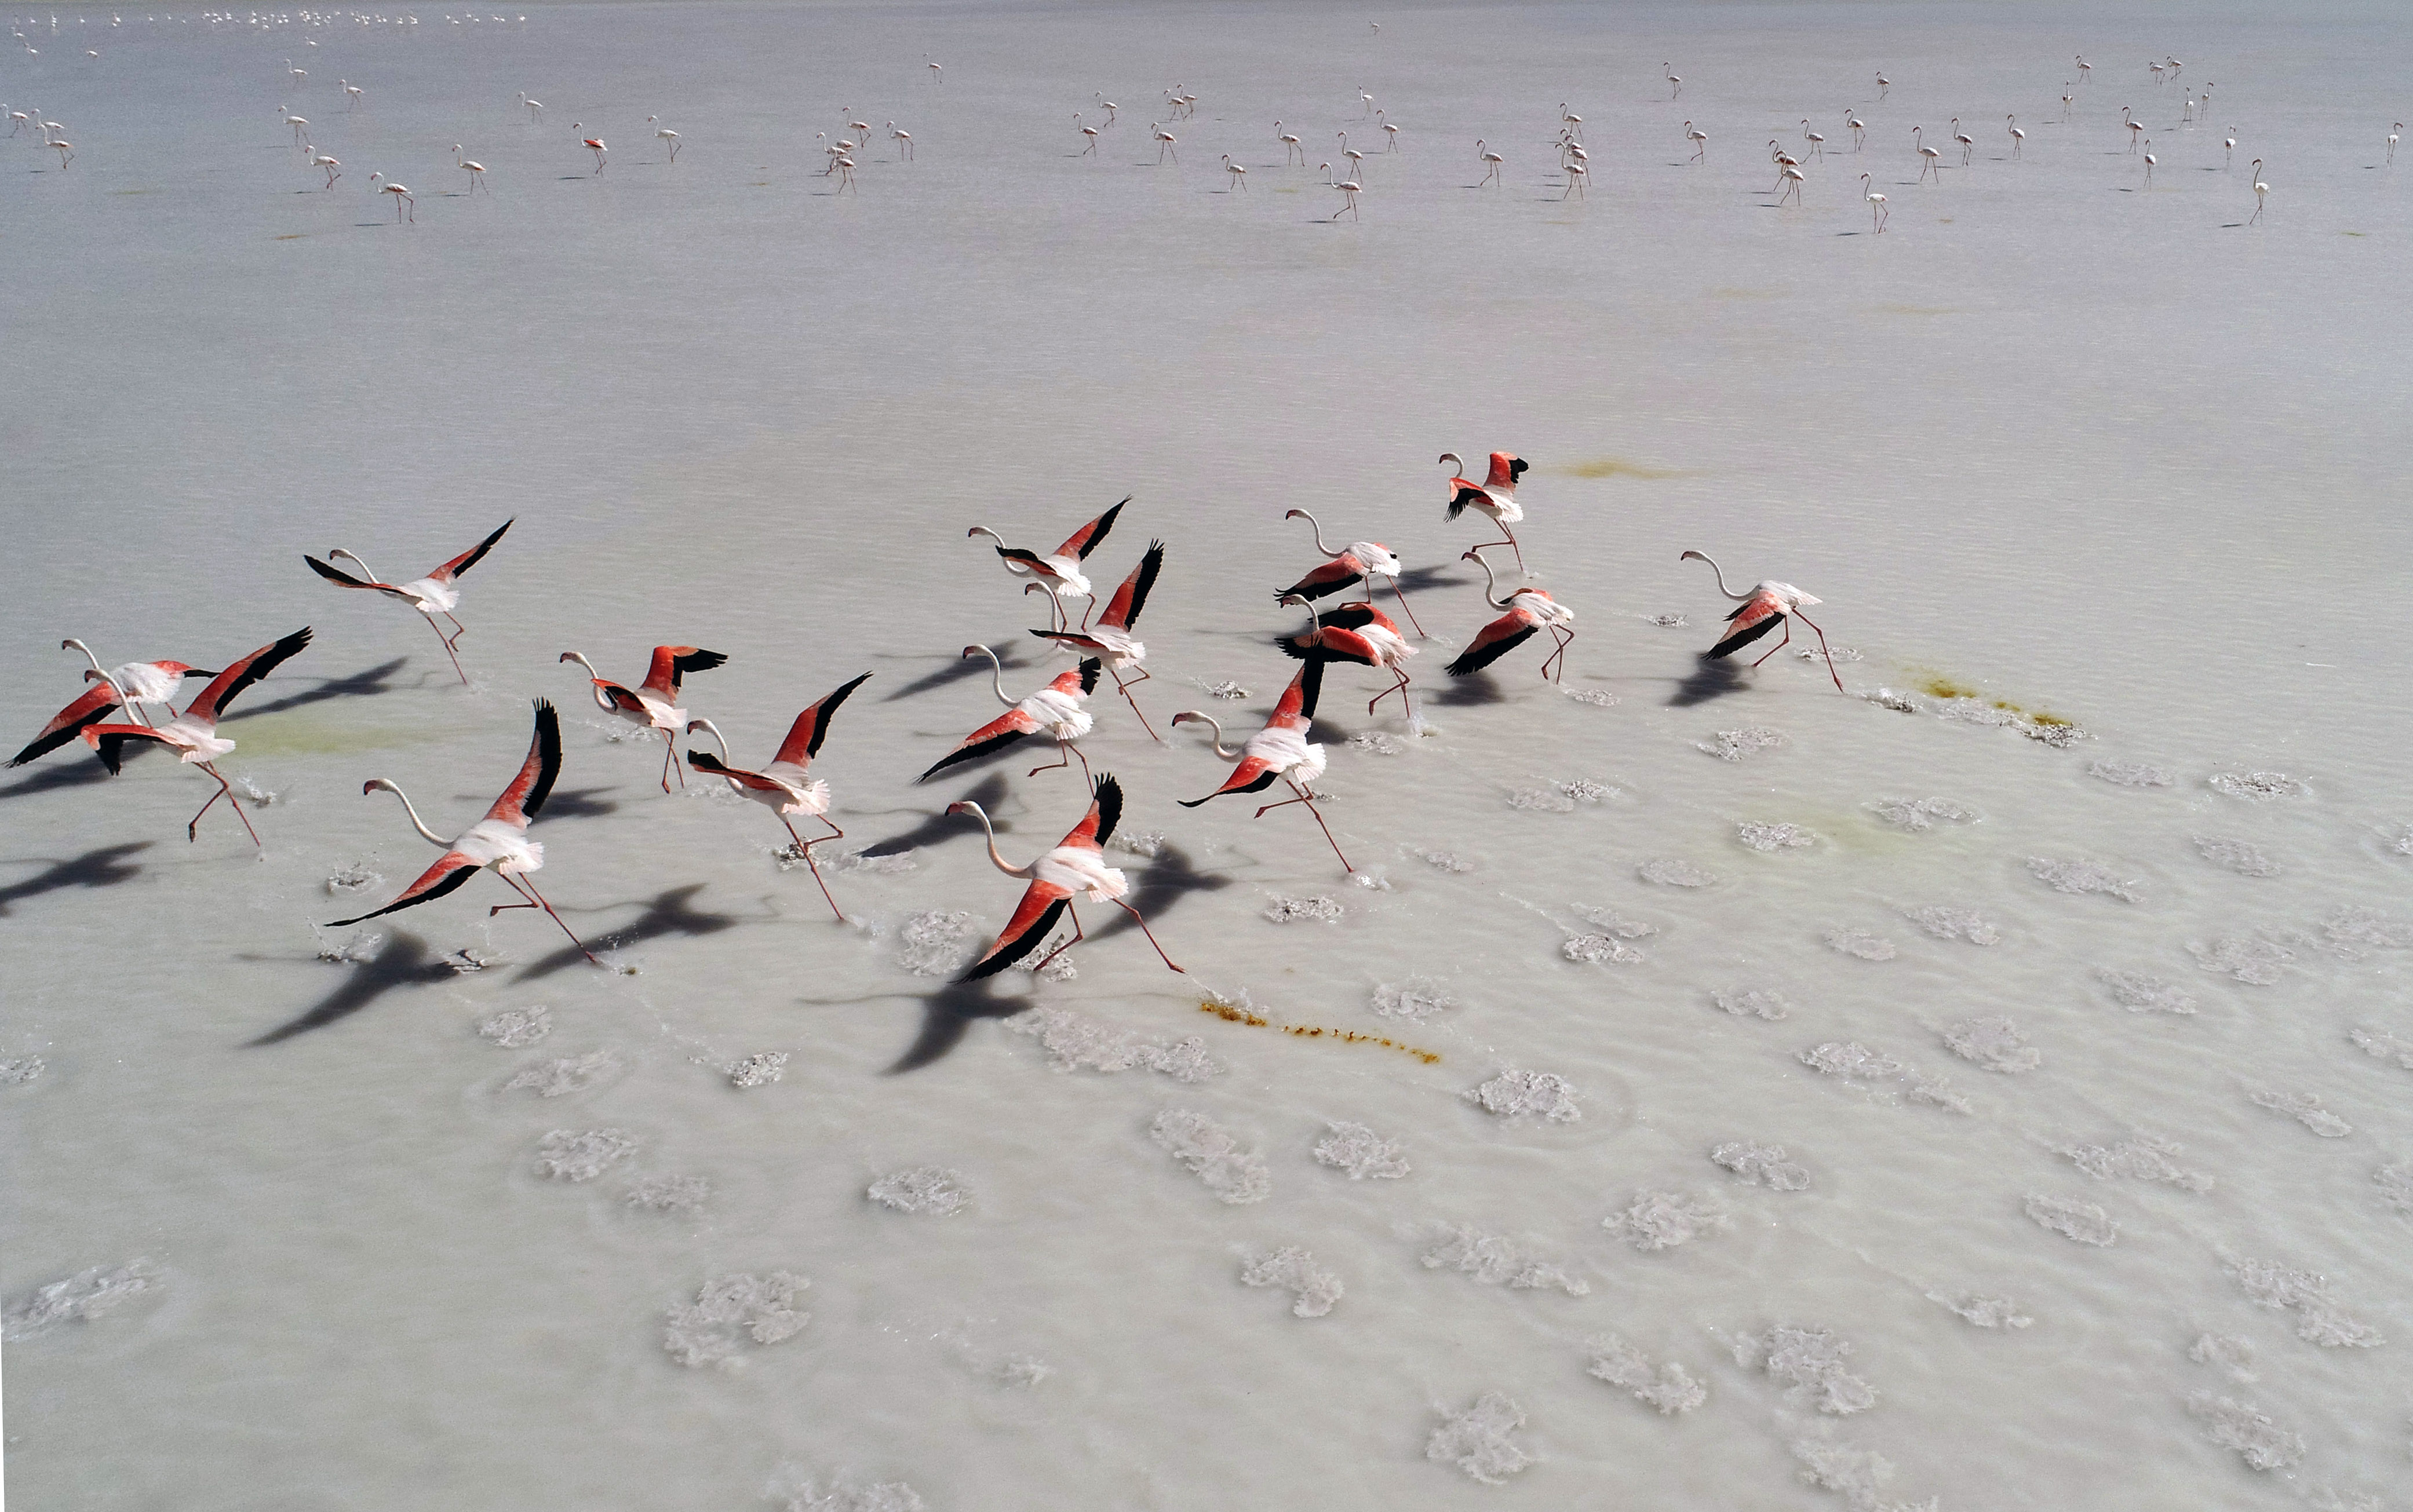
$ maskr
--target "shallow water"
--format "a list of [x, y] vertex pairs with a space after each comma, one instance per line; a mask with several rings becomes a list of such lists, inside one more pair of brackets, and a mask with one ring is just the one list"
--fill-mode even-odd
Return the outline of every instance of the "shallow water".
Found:
[[[0, 297], [21, 388], [0, 416], [0, 487], [14, 506], [0, 651], [8, 727], [29, 733], [80, 686], [56, 640], [214, 665], [307, 622], [318, 639], [227, 722], [262, 854], [221, 809], [176, 844], [208, 783], [151, 756], [111, 784], [80, 750], [0, 777], [2, 997], [7, 1129], [8, 1474], [30, 1505], [871, 1505], [896, 1481], [934, 1507], [1505, 1505], [2361, 1506], [2402, 1480], [2407, 1453], [2413, 928], [2413, 725], [2384, 608], [2406, 588], [2405, 202], [2380, 155], [2409, 23], [2378, 6], [2304, 20], [1836, 6], [1445, 9], [766, 7], [530, 7], [524, 24], [24, 23], [0, 95], [69, 125], [71, 168], [21, 137], [0, 153]], [[1016, 695], [1058, 670], [970, 523], [1042, 548], [1128, 493], [1098, 577], [1166, 541], [1140, 706], [1254, 727], [1289, 675], [1271, 592], [1315, 562], [1295, 505], [1409, 563], [1424, 731], [1363, 708], [1384, 679], [1336, 668], [1318, 726], [1345, 875], [1305, 815], [1196, 798], [1225, 773], [1187, 727], [1157, 745], [1107, 697], [1088, 758], [1125, 783], [1134, 895], [1188, 979], [1109, 925], [1061, 979], [943, 989], [1015, 902], [948, 800], [979, 796], [1021, 860], [1078, 817], [1079, 784], [1025, 751], [918, 787], [909, 779], [998, 708], [957, 648], [997, 644]], [[768, 815], [702, 783], [665, 798], [646, 742], [614, 741], [560, 650], [628, 678], [656, 640], [728, 652], [685, 696], [758, 762], [802, 705], [868, 669], [814, 766], [838, 800], [837, 924]], [[400, 781], [439, 830], [465, 825], [516, 768], [532, 696], [561, 702], [569, 745], [540, 885], [627, 976], [589, 969], [490, 882], [357, 931], [319, 929], [399, 889], [430, 855], [366, 777]], [[1488, 619], [1433, 454], [1521, 452], [1527, 559], [1580, 618], [1561, 691], [1531, 645], [1456, 687], [1438, 668]], [[1731, 677], [1697, 660], [1726, 605], [1683, 548], [1814, 592], [1847, 688], [1793, 651]], [[295, 558], [341, 544], [407, 576], [510, 518], [514, 530], [464, 582], [466, 691], [406, 610], [320, 584]], [[846, 104], [912, 131], [914, 163], [875, 140], [843, 198], [814, 167]], [[1325, 161], [1343, 128], [1369, 154], [1359, 221], [1278, 152], [1276, 117]], [[1775, 209], [1761, 140], [1826, 132], [1799, 208]], [[1560, 99], [1584, 117], [1596, 183], [1577, 201], [1548, 169]], [[1976, 160], [1921, 186], [1908, 132], [1959, 115]], [[1157, 168], [1146, 125], [1177, 81], [1200, 99]], [[284, 101], [347, 176], [321, 193], [274, 111]], [[2163, 165], [2145, 194], [2120, 105], [2147, 111]], [[1124, 107], [1090, 159], [1070, 121], [1103, 90]], [[2241, 150], [2176, 118], [2205, 78]], [[416, 226], [370, 197], [372, 170], [413, 185]], [[2057, 100], [2078, 51], [2098, 66], [2065, 125]], [[1868, 236], [1861, 167], [1890, 198], [1890, 229]], [[1476, 190], [1478, 136], [1508, 158], [1504, 186]], [[1382, 153], [1360, 86], [1404, 129]], [[458, 193], [457, 140], [495, 192]], [[614, 143], [600, 176], [570, 124]]]

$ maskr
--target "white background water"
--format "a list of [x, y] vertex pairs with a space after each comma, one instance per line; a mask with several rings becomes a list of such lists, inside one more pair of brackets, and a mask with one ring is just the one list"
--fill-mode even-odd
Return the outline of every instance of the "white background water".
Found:
[[[317, 642], [236, 708], [264, 852], [215, 811], [191, 844], [174, 838], [209, 785], [155, 756], [111, 781], [79, 749], [0, 779], [0, 1054], [45, 1064], [1, 1088], [12, 1217], [0, 1268], [12, 1307], [62, 1278], [141, 1260], [150, 1284], [89, 1320], [26, 1315], [7, 1349], [7, 1475], [28, 1506], [764, 1505], [773, 1478], [910, 1483], [931, 1506], [2363, 1505], [2398, 1499], [2413, 1441], [2408, 1226], [2374, 1174], [2413, 1157], [2413, 1073], [2356, 1045], [2406, 1039], [2412, 718], [2391, 607], [2406, 590], [2407, 228], [2402, 181], [2381, 164], [2412, 26], [2392, 7], [526, 7], [526, 22], [17, 23], [0, 96], [68, 126], [72, 165], [22, 136], [0, 151], [1, 313], [14, 390], [0, 412], [0, 700], [21, 741], [80, 688], [64, 637], [208, 665], [316, 625]], [[1428, 731], [1369, 718], [1370, 674], [1332, 673], [1319, 735], [1354, 885], [1296, 811], [1177, 805], [1225, 770], [1185, 728], [1163, 746], [1117, 699], [1085, 746], [1163, 857], [1124, 856], [1175, 976], [1119, 930], [1074, 951], [1068, 981], [944, 991], [902, 938], [929, 911], [969, 914], [975, 949], [1012, 912], [975, 829], [936, 816], [975, 792], [1022, 860], [1077, 816], [1078, 783], [1018, 753], [953, 781], [909, 778], [997, 710], [962, 644], [1020, 642], [1018, 693], [1060, 667], [1022, 628], [1038, 622], [981, 542], [1050, 544], [1125, 493], [1136, 496], [1091, 564], [1118, 580], [1151, 536], [1167, 572], [1143, 620], [1158, 727], [1202, 705], [1245, 731], [1292, 670], [1270, 593], [1314, 564], [1284, 509], [1388, 543], [1418, 572]], [[687, 685], [746, 764], [766, 756], [795, 710], [871, 670], [814, 767], [855, 844], [912, 856], [832, 869], [840, 926], [801, 869], [782, 871], [769, 816], [700, 785], [665, 798], [555, 655], [577, 647], [623, 678], [659, 640], [732, 658]], [[397, 890], [429, 857], [370, 776], [457, 829], [492, 799], [524, 750], [529, 697], [563, 705], [562, 789], [535, 832], [569, 921], [634, 976], [565, 958], [491, 880], [359, 932], [318, 927]], [[1453, 689], [1438, 668], [1490, 616], [1443, 519], [1443, 449], [1524, 454], [1527, 559], [1578, 611], [1562, 697], [1530, 647]], [[1754, 674], [1711, 677], [1696, 658], [1726, 607], [1685, 547], [1822, 599], [1853, 691], [1904, 690], [1911, 716], [1837, 694], [1789, 650]], [[810, 1324], [733, 1371], [682, 1368], [662, 1329], [709, 1279], [807, 1276]], [[464, 580], [466, 691], [411, 614], [312, 578], [302, 553], [341, 545], [414, 575], [513, 516], [496, 551]], [[1027, 1002], [1168, 1043], [1201, 1036], [1222, 1072], [1052, 1071]], [[1841, 1417], [1737, 1362], [1731, 1344], [1777, 1324], [1824, 1329], [1877, 1404]], [[1148, 1137], [1166, 1108], [1195, 1108], [1258, 1150], [1271, 1178], [1263, 1203], [1227, 1206]], [[1426, 1455], [1429, 1437], [1485, 1390], [1522, 1408], [1532, 1466], [1499, 1489]], [[1521, 1237], [1589, 1294], [1484, 1284], [1420, 1260], [1440, 1225]], [[2326, 1276], [2335, 1308], [2387, 1342], [2323, 1348], [2233, 1272], [2262, 1261]], [[1665, 1417], [1585, 1373], [1601, 1333], [1708, 1387], [1699, 1410]], [[2301, 1461], [2270, 1474], [2208, 1439], [2196, 1393], [2249, 1403], [2304, 1442]], [[1328, 1316], [1241, 1284], [1242, 1255], [1301, 1244], [1347, 1288]], [[1574, 1123], [1498, 1119], [1461, 1094], [1511, 1067], [1565, 1077], [1581, 1095]], [[1601, 1221], [1647, 1190], [1722, 1209], [1731, 1221], [1655, 1254]], [[2150, 1136], [2210, 1190], [2095, 1178], [2055, 1151]], [[1829, 1042], [1949, 1079], [1966, 1115], [1799, 1059]], [[1281, 168], [1272, 121], [1337, 161], [1339, 129], [1369, 153], [1360, 221], [1310, 170]], [[918, 161], [860, 151], [860, 193], [834, 196], [813, 134], [893, 118]], [[1354, 1182], [1311, 1155], [1331, 1120], [1399, 1140], [1413, 1170]], [[617, 1128], [639, 1146], [578, 1185], [536, 1173], [548, 1131]], [[1200, 992], [1239, 994], [1280, 1021], [1386, 1035], [1441, 1056], [1279, 1035], [1197, 1010]], [[975, 1195], [953, 1216], [906, 1215], [864, 1190], [895, 1171], [937, 1165]], [[1945, 684], [2089, 732], [2066, 750], [1948, 716]], [[1946, 1048], [1969, 1019], [2004, 1016], [2039, 1052], [2033, 1070], [1992, 1075]], [[1899, 1467], [1882, 1490], [1818, 1489], [1798, 1445], [1872, 1449]], [[1829, 138], [1798, 208], [1774, 209], [1766, 139]], [[1974, 162], [1913, 183], [1910, 128], [1961, 117]], [[1585, 117], [1592, 184], [1572, 201], [1550, 167], [1560, 101]], [[1713, 1146], [1782, 1144], [1812, 1184], [1745, 1184]], [[2030, 1220], [2032, 1197], [2098, 1205], [2110, 1247], [2080, 1245]], [[557, 1058], [608, 1053], [597, 1085], [552, 1099], [509, 1082]], [[1655, 928], [1625, 963], [1567, 958], [1606, 912]], [[2107, 861], [2136, 901], [2045, 885], [2029, 859]], [[1379, 988], [1435, 978], [1458, 1005], [1420, 1022], [1371, 1011]], [[2130, 1011], [2102, 970], [2176, 983], [2195, 1014]], [[501, 1009], [550, 1008], [540, 1044], [499, 1051], [474, 1028]], [[2223, 941], [2288, 952], [2264, 985], [2205, 969]], [[1982, 817], [1904, 833], [1872, 810], [1941, 797]], [[1162, 169], [1146, 125], [1177, 82], [1200, 98]], [[2007, 1297], [2026, 1329], [1976, 1329], [1929, 1296]], [[629, 1208], [636, 1182], [707, 1178], [688, 1213]], [[2254, 1094], [2317, 1096], [2352, 1132], [2324, 1138]], [[1907, 911], [1979, 915], [1998, 943], [1931, 938]], [[1734, 763], [1704, 755], [1720, 731], [1766, 728], [1788, 742]], [[2202, 1335], [2245, 1340], [2254, 1380], [2189, 1358]], [[2213, 864], [2197, 838], [2236, 840], [2280, 869], [2252, 877]], [[335, 191], [303, 165], [276, 106], [310, 117]], [[764, 1050], [791, 1055], [784, 1080], [733, 1089], [725, 1068]], [[2146, 193], [2118, 108], [2135, 105], [2162, 161]], [[1720, 1012], [1712, 993], [1779, 991], [1790, 1016]], [[1335, 923], [1268, 921], [1277, 899], [1331, 898]], [[1794, 823], [1809, 846], [1760, 854], [1741, 823]], [[1881, 934], [1899, 949], [1871, 962], [1825, 943], [1828, 931]], [[2280, 772], [2292, 796], [2255, 800], [2210, 784]], [[2211, 125], [2180, 130], [2181, 97], [2213, 81]], [[1403, 128], [1396, 155], [1362, 113], [1361, 86]], [[1478, 190], [1474, 140], [1506, 157], [1505, 184]], [[1868, 169], [1892, 209], [1881, 238], [1858, 197]], [[2127, 787], [2097, 762], [2167, 771], [2169, 786]], [[1706, 886], [1654, 885], [1641, 867], [1679, 859]], [[1094, 158], [1072, 128], [1122, 106]], [[318, 952], [382, 935], [381, 954], [337, 965]]]

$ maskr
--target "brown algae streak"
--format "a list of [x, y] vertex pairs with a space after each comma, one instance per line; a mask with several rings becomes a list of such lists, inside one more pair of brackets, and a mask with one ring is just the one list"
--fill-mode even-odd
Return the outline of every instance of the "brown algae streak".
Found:
[[1409, 1054], [1428, 1064], [1437, 1064], [1443, 1059], [1439, 1053], [1420, 1049], [1381, 1035], [1340, 1029], [1300, 1024], [1278, 1024], [1257, 1013], [1209, 998], [1199, 1002], [1200, 1010], [1229, 1021], [1251, 1026], [1275, 1028], [1285, 1034], [1301, 1038], [1326, 1038], [1344, 1043], [1371, 1043]]

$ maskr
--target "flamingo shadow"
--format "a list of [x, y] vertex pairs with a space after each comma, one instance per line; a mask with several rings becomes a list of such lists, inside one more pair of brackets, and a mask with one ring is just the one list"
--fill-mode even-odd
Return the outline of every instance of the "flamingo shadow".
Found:
[[[902, 833], [875, 842], [859, 853], [866, 859], [898, 855], [977, 831], [977, 822], [967, 815], [951, 815], [942, 811], [925, 815], [916, 827]], [[991, 772], [963, 797], [980, 803], [984, 811], [999, 806], [1009, 791], [1008, 781], [1002, 772]], [[1011, 822], [991, 815], [999, 833], [1013, 833]]]
[[221, 723], [230, 723], [307, 706], [342, 697], [372, 696], [396, 690], [392, 678], [411, 660], [406, 655], [346, 676], [319, 680], [319, 686], [231, 713]]
[[982, 978], [970, 983], [952, 983], [920, 999], [924, 1020], [914, 1042], [884, 1073], [895, 1075], [923, 1068], [945, 1057], [960, 1043], [973, 1022], [981, 1020], [1012, 1018], [1031, 1006], [1028, 1000], [997, 998], [993, 993], [995, 978]]
[[452, 980], [457, 974], [451, 963], [431, 954], [424, 939], [398, 931], [375, 959], [348, 968], [345, 982], [300, 1016], [246, 1043], [245, 1048], [264, 1047], [329, 1025], [361, 1011], [390, 991], [407, 987], [426, 987]]
[[[985, 658], [958, 656], [947, 664], [888, 695], [882, 702], [895, 702], [971, 677], [986, 666]], [[1025, 657], [1027, 640], [1008, 639], [999, 653], [999, 664], [1006, 669], [1021, 669], [1033, 664]]]
[[[1194, 893], [1218, 891], [1234, 885], [1234, 879], [1224, 874], [1199, 872], [1181, 848], [1168, 844], [1149, 864], [1127, 901], [1138, 913], [1153, 921], [1159, 919], [1177, 903]], [[1104, 940], [1137, 928], [1130, 914], [1111, 909], [1111, 919], [1088, 937], [1091, 940]]]
[[[66, 788], [80, 787], [105, 781], [111, 774], [96, 758], [89, 764], [61, 765], [47, 768], [0, 790], [0, 800], [36, 795]], [[122, 754], [126, 759], [148, 750], [152, 742], [129, 743]]]
[[1741, 668], [1730, 660], [1714, 659], [1702, 653], [1694, 671], [1680, 683], [1667, 703], [1667, 707], [1693, 707], [1741, 690], [1745, 685]]
[[[669, 935], [702, 937], [717, 933], [744, 922], [739, 917], [691, 908], [691, 900], [705, 888], [703, 883], [695, 883], [664, 890], [644, 903], [644, 912], [632, 923], [611, 931], [596, 939], [596, 948], [620, 949]], [[586, 961], [585, 951], [575, 945], [567, 946], [523, 969], [513, 980], [523, 982], [544, 977]]]
[[617, 787], [589, 787], [571, 790], [555, 789], [547, 800], [543, 816], [548, 820], [564, 818], [595, 817], [614, 814], [621, 805], [617, 802], [601, 800], [592, 795], [614, 791]]
[[1429, 706], [1456, 708], [1496, 705], [1506, 701], [1508, 696], [1496, 678], [1487, 670], [1461, 677], [1449, 679], [1427, 692], [1426, 700]]
[[6, 917], [17, 901], [71, 888], [97, 888], [131, 880], [142, 870], [123, 859], [151, 846], [152, 841], [124, 844], [93, 849], [79, 857], [64, 859], [42, 858], [5, 864], [47, 864], [47, 869], [22, 881], [0, 888], [0, 917]]

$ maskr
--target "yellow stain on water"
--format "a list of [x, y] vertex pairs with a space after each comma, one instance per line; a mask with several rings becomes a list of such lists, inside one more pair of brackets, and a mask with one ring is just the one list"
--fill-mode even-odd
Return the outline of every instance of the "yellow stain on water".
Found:
[[288, 233], [279, 235], [272, 239], [278, 240], [289, 240], [303, 239], [308, 233]]
[[1438, 1064], [1442, 1058], [1440, 1054], [1399, 1042], [1384, 1036], [1351, 1031], [1299, 1024], [1277, 1024], [1259, 1014], [1210, 998], [1200, 1001], [1199, 1010], [1232, 1022], [1259, 1027], [1270, 1027], [1295, 1037], [1313, 1039], [1328, 1038], [1341, 1043], [1369, 1043], [1395, 1050], [1413, 1056], [1428, 1064]]
[[367, 752], [425, 742], [441, 737], [436, 728], [418, 726], [369, 726], [297, 712], [230, 722], [222, 732], [237, 741], [240, 756], [345, 755]]
[[1942, 673], [1917, 669], [1912, 677], [1913, 686], [1939, 699], [1985, 699], [1992, 707], [2022, 717], [2038, 726], [2052, 727], [2067, 727], [2075, 725], [2073, 720], [2045, 711], [2033, 709], [2005, 698], [1990, 698], [1978, 688], [1959, 682]]
[[1686, 470], [1658, 467], [1617, 456], [1603, 456], [1575, 462], [1551, 470], [1584, 478], [1629, 477], [1647, 480], [1665, 479], [1689, 476]]

